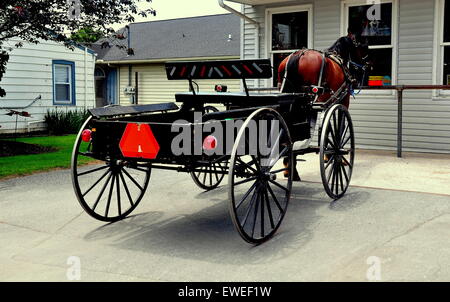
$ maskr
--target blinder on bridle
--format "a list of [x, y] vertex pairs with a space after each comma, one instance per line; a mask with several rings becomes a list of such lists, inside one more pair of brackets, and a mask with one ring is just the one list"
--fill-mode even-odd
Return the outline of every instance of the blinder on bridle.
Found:
[[[367, 75], [368, 69], [369, 71], [371, 67], [371, 63], [369, 60], [369, 55], [367, 52], [364, 56], [359, 58], [361, 62], [359, 63], [355, 62], [351, 55], [350, 57], [349, 64], [359, 73], [361, 73], [361, 77], [358, 82], [359, 82], [359, 86], [362, 86], [365, 79]], [[368, 47], [364, 44], [360, 42], [355, 39], [352, 39], [353, 45], [355, 48], [355, 50], [361, 49], [363, 47]]]

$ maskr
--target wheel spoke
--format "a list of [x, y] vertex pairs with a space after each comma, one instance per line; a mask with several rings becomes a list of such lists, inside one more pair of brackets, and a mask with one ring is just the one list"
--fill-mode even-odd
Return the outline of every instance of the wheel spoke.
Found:
[[337, 124], [336, 117], [336, 113], [339, 111], [335, 111], [333, 114], [333, 118], [334, 134], [334, 141], [335, 145], [339, 145], [339, 140], [338, 142], [339, 136], [337, 135], [341, 134], [337, 132], [339, 131]]
[[123, 168], [121, 168], [121, 169], [130, 180], [132, 180], [132, 181], [141, 191], [145, 191], [144, 190], [134, 178]]
[[261, 237], [264, 237], [265, 233], [264, 232], [264, 215], [265, 217], [264, 206], [265, 201], [264, 199], [265, 197], [263, 193], [262, 192], [260, 193], [261, 199], [261, 220], [260, 218], [261, 226]]
[[[346, 127], [342, 136], [341, 137], [341, 141], [343, 142], [347, 134], [347, 132], [349, 128], [349, 124], [347, 123]], [[345, 145], [346, 144], [341, 144], [340, 148], [341, 147], [342, 149]]]
[[349, 182], [349, 178], [346, 171], [345, 166], [341, 166], [341, 168], [343, 171], [343, 173], [347, 183]]
[[273, 199], [279, 210], [283, 215], [284, 211], [280, 204], [273, 191], [269, 184], [267, 184], [267, 188], [269, 191], [269, 192]]
[[205, 184], [206, 183], [206, 179], [207, 173], [206, 174], [207, 169], [208, 168], [204, 167], [203, 166], [202, 171], [205, 171], [201, 173], [203, 173], [203, 179], [202, 183]]
[[329, 167], [334, 160], [335, 158], [335, 154], [332, 154], [330, 158], [328, 160], [327, 164], [325, 166], [325, 170]]
[[243, 229], [247, 221], [252, 208], [258, 194], [258, 190], [255, 190], [255, 192], [253, 194], [245, 215], [244, 220], [241, 225], [242, 227]]
[[342, 165], [339, 165], [338, 172], [339, 170], [339, 175], [341, 187], [342, 193], [344, 190], [344, 186], [342, 174], [341, 168], [342, 170]]
[[250, 188], [244, 195], [240, 202], [234, 207], [237, 209], [241, 206], [250, 194], [254, 189], [258, 183], [259, 182], [255, 182]]
[[[333, 176], [334, 170], [334, 159], [332, 162], [332, 167], [329, 171], [326, 178], [328, 184], [329, 184], [332, 174]], [[330, 160], [329, 164], [331, 162]]]
[[[331, 145], [332, 148], [335, 149], [336, 149], [335, 145], [334, 144], [329, 138], [328, 136], [327, 138], [327, 142], [324, 147], [324, 148], [328, 147], [328, 144]], [[331, 132], [329, 133], [333, 135], [331, 136], [335, 135], [331, 133]], [[331, 131], [331, 126], [330, 129]]]
[[134, 204], [132, 198], [127, 185], [125, 180], [123, 176], [123, 173], [119, 173], [121, 179], [125, 189], [126, 193], [132, 207]]
[[93, 173], [99, 171], [109, 168], [108, 164], [107, 166], [106, 164], [105, 166], [97, 168], [87, 171], [77, 174], [78, 177]]
[[252, 181], [258, 178], [256, 177], [258, 176], [255, 176], [248, 178], [244, 180], [234, 183], [234, 186], [236, 186]]
[[116, 175], [113, 175], [112, 180], [108, 197], [108, 199], [105, 212], [105, 217], [108, 217], [108, 214], [111, 200], [113, 191], [116, 178]]
[[119, 176], [117, 173], [116, 178], [116, 185], [117, 195], [118, 209], [119, 217], [122, 213], [121, 212], [121, 204], [120, 187], [119, 180]]
[[270, 204], [269, 197], [267, 191], [267, 189], [268, 183], [264, 192], [267, 208], [267, 212], [268, 210], [270, 224], [272, 229], [276, 228], [273, 220], [272, 212]]
[[256, 203], [255, 207], [253, 220], [252, 233], [251, 237], [254, 237], [254, 233], [257, 219], [258, 212], [260, 200], [260, 191], [258, 188], [257, 192], [257, 196]]
[[81, 195], [84, 197], [96, 186], [112, 171], [109, 170], [105, 172], [91, 187], [83, 194]]
[[212, 168], [210, 165], [209, 170], [209, 178], [210, 186], [212, 186]]
[[216, 182], [219, 182], [219, 178], [217, 172], [216, 164], [213, 164], [213, 168], [215, 172], [214, 174], [216, 179]]
[[352, 136], [351, 135], [341, 144], [341, 148], [342, 148], [348, 143]]
[[278, 183], [273, 180], [269, 179], [269, 183], [270, 182], [280, 188], [287, 192], [289, 192], [288, 188], [285, 187]]
[[351, 170], [353, 167], [343, 155], [342, 157], [343, 161], [350, 167]]
[[[252, 167], [251, 166], [249, 163], [245, 163], [241, 158], [237, 157], [236, 159], [242, 164], [252, 171], [252, 172], [256, 173], [259, 172]], [[253, 161], [254, 160], [250, 161], [253, 162]]]
[[107, 187], [107, 186], [113, 175], [112, 172], [108, 177], [99, 194], [96, 201], [93, 206], [92, 210], [95, 211], [96, 208], [104, 192]]

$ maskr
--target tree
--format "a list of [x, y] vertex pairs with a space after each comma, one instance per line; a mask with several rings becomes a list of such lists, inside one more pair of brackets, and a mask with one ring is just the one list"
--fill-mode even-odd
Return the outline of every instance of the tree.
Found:
[[70, 39], [75, 42], [88, 45], [94, 43], [100, 39], [103, 38], [103, 33], [100, 31], [96, 31], [91, 28], [83, 28], [76, 32], [75, 34], [71, 35]]
[[[17, 37], [20, 41], [38, 44], [40, 40], [50, 40], [63, 43], [70, 48], [74, 47], [71, 37], [79, 35], [80, 30], [88, 30], [101, 36], [109, 36], [114, 33], [113, 24], [129, 23], [134, 22], [135, 16], [139, 15], [144, 17], [157, 14], [148, 4], [153, 0], [36, 0], [1, 0], [0, 5], [0, 82], [6, 70], [6, 66], [9, 59], [9, 52], [14, 48], [23, 47], [23, 42], [18, 42], [11, 46], [5, 47], [5, 42]], [[145, 8], [139, 8], [138, 3], [147, 3]], [[5, 96], [5, 92], [0, 86], [0, 97]]]

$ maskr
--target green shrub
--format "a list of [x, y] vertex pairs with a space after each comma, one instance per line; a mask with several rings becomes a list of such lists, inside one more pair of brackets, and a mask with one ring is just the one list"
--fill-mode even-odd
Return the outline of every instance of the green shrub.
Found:
[[62, 110], [55, 109], [53, 110], [48, 110], [45, 116], [45, 121], [47, 125], [47, 128], [50, 134], [54, 135], [73, 134], [78, 132], [82, 125], [84, 121], [88, 118], [89, 114], [87, 110], [82, 109], [62, 111]]

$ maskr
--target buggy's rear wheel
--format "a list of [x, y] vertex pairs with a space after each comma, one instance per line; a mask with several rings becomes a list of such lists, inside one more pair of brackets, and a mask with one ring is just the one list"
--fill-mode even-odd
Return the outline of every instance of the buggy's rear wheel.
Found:
[[[75, 142], [72, 154], [71, 169], [72, 182], [76, 196], [80, 204], [89, 215], [101, 221], [114, 222], [125, 218], [135, 209], [141, 200], [147, 188], [149, 182], [151, 171], [150, 165], [124, 161], [111, 158], [106, 158], [102, 160], [95, 159], [92, 150], [92, 141], [86, 142], [82, 139], [83, 131], [88, 130], [93, 131], [92, 124], [92, 117], [89, 117], [80, 130]], [[95, 130], [91, 135], [95, 137]], [[92, 160], [92, 164], [86, 164]]]
[[[199, 166], [196, 171], [190, 173], [193, 180], [196, 185], [202, 189], [207, 191], [212, 190], [218, 187], [222, 181], [225, 175], [225, 173], [228, 163], [229, 162], [225, 162], [212, 163], [208, 165]], [[212, 106], [204, 106], [204, 114], [220, 111], [216, 107]]]
[[351, 117], [347, 109], [342, 105], [338, 104], [331, 107], [326, 113], [322, 128], [320, 146], [320, 166], [322, 182], [326, 193], [334, 200], [341, 198], [347, 190], [350, 183], [353, 169], [355, 150], [355, 144], [354, 131]]
[[[272, 237], [279, 227], [285, 215], [291, 193], [294, 162], [292, 148], [292, 143], [287, 125], [276, 110], [264, 108], [256, 111], [248, 117], [237, 135], [231, 155], [229, 174], [229, 210], [234, 226], [245, 241], [254, 244], [262, 243]], [[254, 133], [249, 134], [247, 129], [251, 129], [255, 122], [258, 134]], [[283, 171], [289, 171], [289, 178], [283, 178]], [[287, 158], [287, 169], [283, 165], [283, 158]], [[261, 146], [267, 146], [267, 150], [261, 150]], [[264, 122], [266, 125], [265, 130], [261, 129]], [[250, 142], [257, 136], [257, 141]]]

